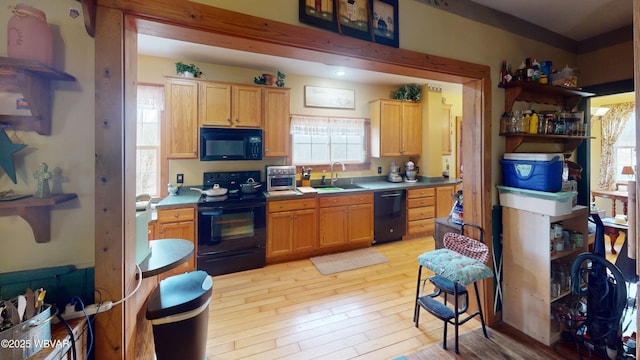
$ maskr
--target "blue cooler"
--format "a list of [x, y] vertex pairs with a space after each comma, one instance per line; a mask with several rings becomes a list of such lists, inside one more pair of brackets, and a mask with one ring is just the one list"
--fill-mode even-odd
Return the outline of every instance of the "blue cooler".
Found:
[[504, 186], [550, 192], [559, 192], [562, 188], [563, 154], [532, 153], [505, 153], [502, 161]]

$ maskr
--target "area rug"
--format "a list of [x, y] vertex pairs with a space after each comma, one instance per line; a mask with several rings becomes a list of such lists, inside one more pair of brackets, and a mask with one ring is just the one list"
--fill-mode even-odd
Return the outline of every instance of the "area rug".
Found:
[[562, 359], [566, 359], [549, 347], [541, 346], [531, 346], [505, 334], [487, 328], [488, 339], [484, 337], [481, 328], [468, 332], [459, 336], [459, 355], [454, 353], [455, 343], [451, 325], [447, 344], [448, 349], [443, 349], [441, 340], [434, 344], [422, 350], [412, 354], [395, 358], [394, 360], [415, 360], [468, 359], [496, 360], [515, 359], [539, 360]]
[[386, 257], [372, 248], [366, 248], [334, 254], [319, 256], [310, 258], [311, 261], [322, 275], [327, 275], [355, 269], [383, 263], [389, 261]]

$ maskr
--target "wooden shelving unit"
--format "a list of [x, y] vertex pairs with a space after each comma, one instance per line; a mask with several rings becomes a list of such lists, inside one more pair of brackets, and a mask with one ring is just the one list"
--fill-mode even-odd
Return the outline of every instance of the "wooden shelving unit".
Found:
[[569, 111], [573, 109], [580, 101], [584, 97], [594, 96], [595, 94], [579, 90], [579, 89], [541, 84], [530, 82], [515, 81], [502, 85], [498, 86], [505, 89], [505, 112], [511, 112], [515, 101], [522, 101], [561, 106], [564, 110]]
[[[575, 206], [569, 214], [554, 216], [507, 207], [503, 207], [504, 239], [509, 239], [503, 250], [504, 269], [503, 286], [503, 321], [546, 345], [551, 345], [560, 339], [561, 333], [552, 329], [550, 318], [553, 303], [571, 295], [569, 289], [562, 289], [559, 296], [551, 293], [552, 264], [560, 262], [570, 265], [575, 257], [588, 249], [588, 222], [589, 208], [584, 206]], [[584, 240], [582, 246], [559, 252], [550, 253], [550, 227], [556, 223], [561, 223], [564, 229], [582, 234]]]
[[564, 149], [560, 152], [567, 154], [571, 153], [581, 144], [584, 139], [589, 139], [594, 138], [589, 136], [578, 136], [556, 135], [534, 134], [502, 133], [501, 136], [505, 136], [505, 152], [516, 152], [519, 146], [525, 143], [550, 144], [561, 144]]
[[67, 194], [57, 194], [44, 198], [30, 197], [12, 201], [6, 201], [0, 202], [0, 216], [8, 216], [17, 215], [23, 218], [31, 226], [36, 243], [44, 243], [50, 241], [50, 208], [55, 205], [61, 203], [77, 198], [76, 193], [69, 193]]
[[[517, 81], [498, 86], [505, 89], [505, 112], [509, 113], [513, 110], [513, 106], [516, 101], [521, 101], [560, 106], [564, 111], [571, 111], [580, 101], [584, 97], [588, 97], [596, 94], [582, 91], [578, 89], [558, 86], [547, 85], [529, 82]], [[581, 144], [583, 140], [593, 138], [589, 136], [558, 135], [538, 134], [505, 133], [499, 134], [505, 137], [505, 152], [515, 152], [523, 143], [548, 144], [561, 144], [563, 148], [562, 152], [566, 154], [571, 153]]]
[[51, 135], [51, 96], [50, 81], [54, 80], [65, 81], [76, 81], [75, 77], [45, 64], [36, 61], [3, 57], [0, 57], [0, 84], [5, 91], [18, 92], [27, 100], [32, 115], [0, 115], [0, 124], [10, 124], [14, 129], [21, 130], [34, 131], [42, 135]]

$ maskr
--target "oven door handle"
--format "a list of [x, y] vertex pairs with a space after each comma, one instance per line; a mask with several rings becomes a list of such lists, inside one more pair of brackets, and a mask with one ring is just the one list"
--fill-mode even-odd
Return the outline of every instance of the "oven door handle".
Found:
[[266, 208], [266, 202], [259, 202], [261, 203], [256, 203], [240, 205], [230, 205], [232, 204], [223, 205], [207, 206], [203, 208], [199, 208], [198, 213], [202, 215], [220, 215], [222, 212], [230, 210], [247, 209], [255, 209]]

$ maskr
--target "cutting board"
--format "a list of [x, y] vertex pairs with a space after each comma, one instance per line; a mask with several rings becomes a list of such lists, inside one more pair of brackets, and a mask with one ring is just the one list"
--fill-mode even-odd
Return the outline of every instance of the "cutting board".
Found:
[[301, 193], [306, 194], [310, 194], [317, 193], [317, 190], [312, 187], [297, 187], [297, 190]]

